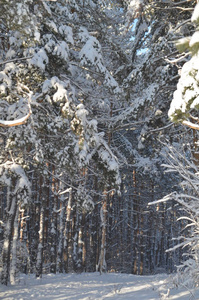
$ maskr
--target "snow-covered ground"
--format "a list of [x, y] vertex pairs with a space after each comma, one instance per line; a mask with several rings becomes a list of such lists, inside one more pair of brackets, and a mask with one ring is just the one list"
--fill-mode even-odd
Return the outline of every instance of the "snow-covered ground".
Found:
[[0, 299], [7, 300], [27, 299], [30, 300], [32, 299], [37, 300], [41, 299], [56, 300], [63, 300], [67, 299], [76, 300], [100, 300], [104, 299], [109, 300], [153, 300], [162, 299], [199, 300], [199, 290], [194, 293], [184, 289], [173, 289], [169, 290], [168, 281], [169, 277], [167, 275], [145, 276], [138, 276], [126, 274], [110, 273], [101, 275], [98, 273], [83, 273], [81, 274], [73, 274], [43, 275], [43, 279], [37, 279], [32, 276], [21, 275], [19, 285], [7, 287], [0, 285]]

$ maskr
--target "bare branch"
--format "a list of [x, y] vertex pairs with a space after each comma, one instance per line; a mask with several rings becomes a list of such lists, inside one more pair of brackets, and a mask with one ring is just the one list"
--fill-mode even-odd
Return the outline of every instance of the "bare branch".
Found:
[[28, 56], [30, 57], [16, 58], [14, 59], [1, 62], [0, 61], [0, 65], [1, 65], [12, 62], [17, 61], [25, 60], [30, 59], [34, 56]]

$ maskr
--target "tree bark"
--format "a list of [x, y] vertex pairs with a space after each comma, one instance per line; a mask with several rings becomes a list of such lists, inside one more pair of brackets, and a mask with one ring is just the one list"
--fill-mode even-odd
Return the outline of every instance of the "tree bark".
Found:
[[2, 262], [3, 268], [1, 276], [1, 283], [5, 285], [9, 284], [10, 278], [9, 279], [10, 275], [11, 252], [12, 236], [16, 214], [17, 208], [17, 197], [8, 191], [7, 202], [7, 220], [4, 233], [4, 239], [2, 253]]
[[12, 252], [12, 256], [10, 272], [10, 281], [13, 286], [16, 282], [17, 272], [17, 250], [18, 232], [18, 222], [19, 208], [17, 207], [14, 223], [14, 233], [13, 237]]
[[43, 208], [41, 208], [40, 217], [40, 222], [39, 239], [38, 250], [37, 254], [36, 271], [36, 277], [42, 277], [43, 261], [43, 241], [44, 225], [44, 212]]
[[64, 208], [65, 210], [66, 199], [62, 198], [60, 202], [60, 212], [59, 227], [59, 237], [58, 244], [57, 261], [57, 270], [59, 273], [63, 273], [64, 268], [63, 255], [64, 236], [64, 230], [65, 222], [64, 218], [65, 214]]
[[64, 231], [63, 244], [63, 252], [64, 268], [65, 272], [68, 272], [69, 266], [68, 267], [69, 261], [69, 255], [70, 257], [69, 250], [69, 239], [71, 239], [71, 215], [72, 197], [72, 188], [70, 188], [68, 192], [69, 192], [68, 203], [66, 209], [66, 219]]
[[107, 194], [108, 193], [104, 192], [104, 196], [101, 209], [101, 224], [102, 228], [101, 241], [101, 246], [99, 259], [97, 267], [97, 271], [99, 271], [101, 275], [102, 273], [107, 271], [106, 260], [105, 258], [106, 254], [106, 235], [107, 217]]

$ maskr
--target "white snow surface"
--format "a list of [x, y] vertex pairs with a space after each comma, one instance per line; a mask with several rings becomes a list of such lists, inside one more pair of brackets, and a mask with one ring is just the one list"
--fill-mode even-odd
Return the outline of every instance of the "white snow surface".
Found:
[[53, 274], [43, 275], [42, 279], [37, 279], [32, 275], [21, 275], [19, 285], [7, 286], [0, 285], [0, 299], [9, 300], [17, 300], [34, 299], [63, 300], [67, 299], [76, 300], [100, 300], [104, 299], [109, 300], [153, 300], [162, 299], [178, 300], [199, 299], [199, 290], [193, 291], [184, 288], [170, 289], [168, 283], [172, 277], [165, 274], [150, 276], [139, 276], [127, 274], [113, 273], [101, 274], [97, 273], [67, 274]]
[[199, 31], [196, 31], [193, 35], [190, 40], [189, 45], [191, 47], [198, 43], [199, 43]]
[[199, 18], [199, 1], [195, 7], [191, 20], [193, 22], [197, 22]]

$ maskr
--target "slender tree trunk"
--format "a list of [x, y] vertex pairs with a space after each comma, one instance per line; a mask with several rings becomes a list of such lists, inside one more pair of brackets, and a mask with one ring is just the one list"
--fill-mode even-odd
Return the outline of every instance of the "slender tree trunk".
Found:
[[12, 256], [10, 272], [10, 281], [13, 286], [16, 282], [17, 272], [17, 251], [18, 233], [18, 222], [19, 208], [17, 207], [15, 218], [14, 225], [14, 231], [12, 247]]
[[106, 254], [106, 235], [107, 217], [107, 194], [105, 191], [104, 194], [101, 210], [101, 225], [102, 229], [101, 238], [101, 246], [99, 259], [97, 267], [97, 271], [99, 271], [101, 275], [102, 273], [107, 271], [106, 260], [105, 258]]
[[199, 164], [199, 154], [198, 139], [197, 130], [193, 129], [192, 132], [193, 130], [193, 143], [192, 147], [193, 147], [192, 153], [193, 157], [193, 160], [196, 166], [198, 166]]
[[79, 215], [78, 229], [77, 227], [78, 231], [78, 271], [80, 272], [85, 271], [85, 267], [86, 251], [84, 236], [85, 224], [85, 212], [83, 212], [80, 217]]
[[134, 168], [133, 173], [133, 240], [132, 245], [133, 255], [132, 270], [132, 274], [137, 274], [138, 268], [137, 264], [138, 262], [138, 242], [137, 237], [138, 239], [138, 204], [137, 195], [138, 191], [137, 184], [136, 171]]
[[[54, 177], [53, 177], [52, 181], [52, 185], [53, 199], [54, 200], [53, 207], [52, 217], [51, 230], [51, 247], [50, 251], [51, 259], [50, 272], [55, 274], [56, 272], [56, 261], [57, 243], [57, 193], [56, 195], [57, 189], [57, 183]], [[52, 172], [54, 176], [55, 174], [55, 167], [53, 166]]]
[[78, 272], [80, 267], [80, 261], [78, 259], [78, 243], [79, 225], [80, 215], [78, 210], [76, 206], [76, 211], [74, 217], [73, 215], [72, 232], [72, 237], [73, 237], [71, 242], [71, 248], [70, 253], [72, 249], [72, 256], [73, 270], [76, 272]]
[[63, 273], [64, 267], [63, 257], [63, 253], [64, 235], [64, 228], [65, 222], [64, 218], [65, 214], [65, 207], [66, 199], [63, 197], [60, 202], [60, 211], [59, 228], [59, 237], [58, 244], [57, 261], [57, 270], [59, 273]]
[[27, 242], [29, 254], [30, 264], [30, 274], [34, 273], [36, 262], [36, 255], [38, 247], [38, 236], [40, 219], [39, 206], [39, 191], [40, 187], [39, 186], [39, 182], [38, 178], [39, 176], [37, 172], [35, 172], [34, 174], [33, 172], [32, 183], [32, 192], [33, 190], [32, 198], [32, 202], [29, 208], [29, 218], [27, 221], [28, 233], [27, 231], [28, 238]]
[[[25, 214], [26, 216], [25, 209], [23, 209], [19, 215], [19, 225], [18, 225], [20, 229], [19, 237], [21, 246], [23, 245], [24, 248], [28, 248], [27, 237], [27, 228], [26, 219]], [[27, 274], [28, 266], [28, 261], [27, 256], [26, 254], [23, 258], [21, 267], [21, 271], [25, 274]], [[22, 255], [23, 257], [23, 254]]]
[[38, 250], [37, 254], [36, 271], [36, 277], [42, 277], [43, 261], [43, 241], [44, 235], [43, 237], [44, 229], [44, 210], [45, 209], [41, 208], [40, 215], [40, 222], [39, 239]]
[[71, 237], [71, 216], [72, 198], [72, 188], [70, 188], [68, 192], [69, 192], [68, 203], [66, 209], [66, 219], [64, 231], [63, 235], [64, 235], [63, 247], [63, 251], [64, 267], [65, 272], [67, 273], [68, 271], [69, 265], [68, 267], [69, 261], [69, 240]]
[[[4, 189], [1, 185], [0, 190], [0, 227], [1, 225], [1, 221], [3, 221], [5, 212], [3, 211], [5, 211], [4, 206], [4, 192], [5, 194]], [[3, 230], [0, 230], [0, 240], [3, 240]]]
[[19, 233], [20, 242], [24, 241], [23, 240], [23, 236], [24, 226], [24, 210], [21, 210], [20, 223], [20, 235]]
[[55, 211], [55, 207], [54, 205], [53, 217], [51, 225], [51, 246], [50, 251], [51, 261], [50, 268], [50, 272], [55, 274], [56, 272], [56, 243], [57, 231], [56, 224], [57, 212]]
[[[49, 212], [50, 206], [49, 208], [50, 202], [50, 180], [48, 176], [46, 179], [45, 177], [45, 200], [46, 198], [45, 212], [44, 229], [44, 245], [47, 245], [48, 243], [48, 234], [50, 230], [49, 229]], [[49, 170], [49, 163], [46, 163], [46, 166]]]
[[39, 224], [39, 241], [37, 251], [36, 269], [36, 277], [42, 277], [43, 263], [43, 255], [44, 237], [44, 209], [42, 205], [43, 204], [42, 193], [43, 184], [43, 180], [42, 176], [40, 176], [39, 189], [39, 203], [40, 207]]
[[[99, 199], [97, 193], [94, 196], [94, 200], [95, 206], [93, 212], [92, 220], [91, 233], [90, 246], [91, 244], [91, 250], [92, 256], [91, 254], [92, 264], [92, 269], [93, 271], [97, 269], [97, 267], [99, 256], [99, 225], [98, 227], [99, 219], [98, 208], [99, 204], [97, 204]], [[96, 175], [94, 178], [94, 190], [97, 192], [98, 186], [98, 179]]]
[[12, 236], [17, 208], [17, 199], [16, 195], [13, 195], [8, 189], [7, 202], [7, 220], [4, 233], [4, 239], [2, 253], [2, 262], [3, 268], [1, 276], [1, 283], [5, 285], [9, 284], [10, 276], [10, 268], [11, 250]]

